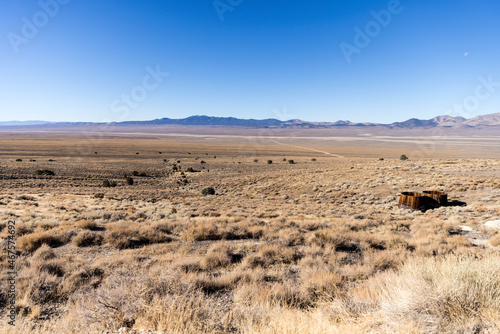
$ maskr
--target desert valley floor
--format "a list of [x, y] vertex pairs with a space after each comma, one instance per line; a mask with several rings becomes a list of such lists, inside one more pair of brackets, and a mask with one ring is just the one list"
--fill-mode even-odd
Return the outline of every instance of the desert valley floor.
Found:
[[[2, 243], [1, 295], [2, 317], [0, 333], [112, 333], [229, 333], [500, 333], [500, 222], [500, 173], [500, 138], [491, 135], [463, 137], [443, 134], [432, 137], [413, 133], [394, 136], [338, 133], [334, 136], [310, 130], [298, 133], [272, 130], [212, 132], [202, 129], [164, 133], [139, 129], [127, 132], [91, 133], [8, 131], [0, 132], [0, 239]], [[420, 212], [397, 207], [401, 191], [439, 190], [447, 192], [449, 200], [461, 204]], [[16, 243], [16, 327], [10, 326], [7, 312], [9, 221], [15, 221]], [[400, 160], [402, 153], [410, 159]]]

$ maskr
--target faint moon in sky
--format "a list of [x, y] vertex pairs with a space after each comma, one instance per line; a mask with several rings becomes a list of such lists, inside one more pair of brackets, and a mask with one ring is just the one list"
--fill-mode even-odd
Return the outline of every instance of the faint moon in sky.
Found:
[[465, 52], [464, 55], [464, 56], [468, 56], [469, 54], [469, 52]]

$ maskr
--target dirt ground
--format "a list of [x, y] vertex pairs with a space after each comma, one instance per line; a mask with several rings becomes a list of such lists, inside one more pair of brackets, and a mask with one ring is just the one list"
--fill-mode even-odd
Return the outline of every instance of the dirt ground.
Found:
[[[127, 133], [76, 132], [0, 132], [0, 224], [3, 249], [8, 246], [8, 221], [16, 221], [16, 294], [17, 330], [9, 326], [6, 313], [0, 326], [1, 332], [78, 333], [104, 330], [151, 331], [169, 333], [333, 333], [341, 331], [404, 332], [452, 332], [457, 329], [492, 333], [499, 330], [499, 294], [483, 296], [472, 312], [466, 301], [456, 304], [442, 302], [457, 292], [443, 289], [433, 295], [436, 284], [411, 293], [441, 300], [439, 304], [426, 299], [407, 309], [402, 299], [413, 298], [407, 287], [383, 295], [389, 281], [402, 282], [433, 270], [418, 266], [424, 262], [445, 276], [448, 262], [479, 258], [494, 277], [483, 280], [499, 288], [498, 270], [487, 264], [498, 260], [500, 237], [499, 230], [485, 226], [485, 222], [500, 219], [500, 138], [489, 136], [469, 138], [454, 136], [429, 137], [357, 133], [351, 136], [341, 133], [325, 136], [324, 131], [299, 133], [256, 130], [198, 131], [136, 131]], [[449, 200], [459, 204], [421, 212], [397, 207], [400, 192], [428, 190], [447, 191]], [[3, 251], [0, 305], [4, 311], [7, 304], [8, 253]], [[202, 193], [211, 186], [215, 194]], [[400, 160], [402, 153], [410, 159]]]

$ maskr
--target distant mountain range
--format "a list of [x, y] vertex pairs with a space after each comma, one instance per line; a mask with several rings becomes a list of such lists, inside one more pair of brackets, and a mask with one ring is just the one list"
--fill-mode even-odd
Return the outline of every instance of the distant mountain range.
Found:
[[165, 118], [146, 121], [132, 121], [107, 123], [75, 122], [16, 121], [6, 122], [0, 122], [0, 126], [38, 126], [36, 127], [86, 126], [105, 124], [115, 126], [133, 126], [166, 125], [203, 126], [236, 127], [263, 128], [269, 127], [278, 128], [298, 127], [296, 128], [325, 128], [348, 127], [376, 127], [399, 128], [431, 128], [436, 127], [461, 128], [500, 127], [500, 113], [483, 115], [468, 119], [458, 116], [438, 116], [428, 120], [424, 120], [413, 118], [403, 122], [395, 122], [390, 124], [368, 123], [355, 123], [348, 121], [326, 122], [311, 122], [295, 119], [284, 121], [272, 118], [259, 120], [255, 119], [244, 119], [229, 117], [193, 116], [181, 119], [175, 119]]

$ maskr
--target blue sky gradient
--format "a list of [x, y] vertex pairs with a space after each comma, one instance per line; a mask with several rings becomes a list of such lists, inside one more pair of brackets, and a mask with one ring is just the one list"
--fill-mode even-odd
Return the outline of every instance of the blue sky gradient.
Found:
[[[163, 1], [97, 0], [25, 0], [21, 1], [3, 1], [0, 5], [0, 88], [3, 97], [0, 106], [0, 120], [101, 121], [145, 120], [165, 117], [180, 118], [196, 115], [229, 116], [244, 118], [297, 118], [310, 121], [329, 121], [344, 120], [388, 123], [413, 117], [428, 118], [444, 114], [468, 117], [500, 111], [500, 2], [492, 0], [398, 1], [340, 1], [202, 0]], [[367, 25], [378, 29], [368, 31], [369, 44], [356, 47], [356, 26], [365, 33]], [[398, 8], [385, 26], [376, 22], [371, 12], [389, 11]], [[494, 82], [482, 90], [481, 99], [473, 101], [478, 87], [484, 80]], [[342, 43], [355, 47], [358, 52], [346, 57], [341, 47]], [[157, 81], [150, 73], [158, 68], [162, 74]], [[38, 29], [36, 33], [26, 28], [26, 22]]]

